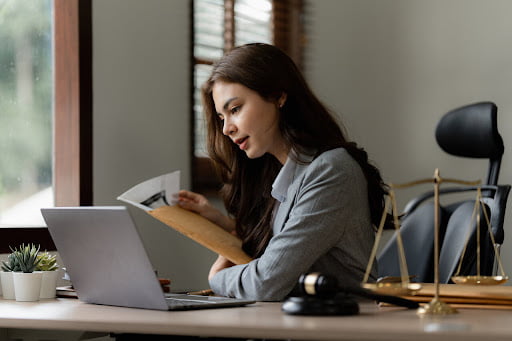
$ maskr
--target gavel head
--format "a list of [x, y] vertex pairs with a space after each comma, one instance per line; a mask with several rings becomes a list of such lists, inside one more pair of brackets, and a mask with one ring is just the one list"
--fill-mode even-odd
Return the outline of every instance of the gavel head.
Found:
[[299, 287], [302, 294], [311, 296], [324, 297], [332, 297], [336, 295], [339, 290], [339, 286], [335, 277], [315, 272], [301, 275], [299, 279]]
[[301, 275], [298, 282], [298, 288], [301, 295], [297, 296], [288, 297], [283, 304], [282, 309], [285, 313], [295, 315], [354, 315], [359, 313], [359, 306], [356, 300], [346, 295], [335, 295], [341, 290], [335, 277], [318, 273], [310, 273]]

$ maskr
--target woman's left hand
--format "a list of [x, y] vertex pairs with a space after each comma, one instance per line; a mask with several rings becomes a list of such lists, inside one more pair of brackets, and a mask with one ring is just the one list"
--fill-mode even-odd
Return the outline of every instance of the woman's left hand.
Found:
[[215, 274], [224, 269], [227, 268], [234, 266], [235, 264], [227, 259], [227, 258], [221, 255], [219, 255], [217, 259], [213, 264], [210, 270], [209, 274], [208, 279], [211, 279]]
[[180, 190], [177, 197], [178, 201], [178, 205], [183, 208], [197, 213], [211, 221], [216, 224], [220, 226], [228, 232], [233, 233], [235, 229], [235, 224], [234, 220], [225, 215], [219, 210], [212, 205], [205, 196], [197, 193], [185, 190]]

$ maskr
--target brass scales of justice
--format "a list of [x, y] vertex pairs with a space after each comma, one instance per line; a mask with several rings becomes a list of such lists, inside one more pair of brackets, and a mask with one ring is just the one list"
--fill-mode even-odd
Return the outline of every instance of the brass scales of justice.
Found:
[[[433, 178], [419, 180], [402, 184], [389, 184], [389, 192], [386, 199], [383, 212], [375, 238], [374, 244], [362, 283], [363, 287], [378, 293], [394, 295], [414, 295], [422, 288], [421, 283], [411, 283], [407, 266], [403, 244], [400, 232], [400, 227], [394, 189], [406, 188], [421, 184], [433, 183], [434, 187], [434, 282], [435, 293], [433, 299], [427, 304], [418, 309], [418, 315], [443, 315], [457, 313], [457, 310], [444, 302], [439, 297], [440, 288], [439, 275], [439, 228], [440, 219], [439, 210], [440, 205], [439, 190], [442, 182], [471, 186], [479, 185], [481, 181], [466, 181], [454, 179], [444, 179], [440, 176], [439, 169], [435, 169]], [[490, 220], [483, 202], [480, 188], [477, 188], [475, 203], [470, 223], [471, 225], [476, 220], [477, 263], [476, 275], [468, 276], [459, 275], [461, 267], [470, 237], [471, 228], [468, 230], [457, 270], [451, 278], [455, 284], [482, 285], [498, 285], [507, 282], [508, 278], [505, 274], [501, 260], [491, 228]], [[369, 276], [376, 256], [390, 204], [392, 213], [399, 257], [400, 277], [385, 281], [379, 281], [375, 283], [368, 283]], [[482, 211], [487, 225], [487, 229], [493, 246], [495, 256], [501, 275], [493, 276], [481, 276], [480, 271], [480, 224], [481, 218], [480, 211]]]

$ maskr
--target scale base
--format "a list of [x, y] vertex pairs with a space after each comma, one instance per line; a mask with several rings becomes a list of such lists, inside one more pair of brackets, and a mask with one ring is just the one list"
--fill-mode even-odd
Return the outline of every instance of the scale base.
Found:
[[434, 298], [431, 302], [422, 307], [418, 309], [417, 314], [421, 316], [428, 315], [446, 315], [458, 313], [458, 311], [442, 301], [437, 298]]

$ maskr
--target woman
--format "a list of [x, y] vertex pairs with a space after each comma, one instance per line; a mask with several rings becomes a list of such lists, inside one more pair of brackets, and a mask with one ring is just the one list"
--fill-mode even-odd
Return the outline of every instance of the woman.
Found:
[[[347, 140], [338, 124], [311, 91], [297, 67], [289, 57], [276, 47], [265, 44], [248, 44], [231, 50], [215, 65], [210, 77], [201, 90], [207, 125], [209, 154], [220, 174], [223, 185], [221, 193], [229, 217], [224, 215], [210, 204], [203, 195], [187, 191], [180, 191], [179, 202], [182, 207], [196, 212], [234, 233], [242, 239], [244, 250], [255, 260], [243, 265], [235, 265], [220, 255], [210, 270], [209, 283], [214, 292], [221, 295], [267, 301], [281, 300], [289, 294], [302, 273], [316, 271], [334, 276], [344, 285], [359, 285], [362, 280], [374, 241], [374, 225], [378, 225], [382, 213], [384, 196], [386, 189], [377, 168], [369, 164], [366, 152]], [[375, 279], [376, 269], [370, 276]]]

